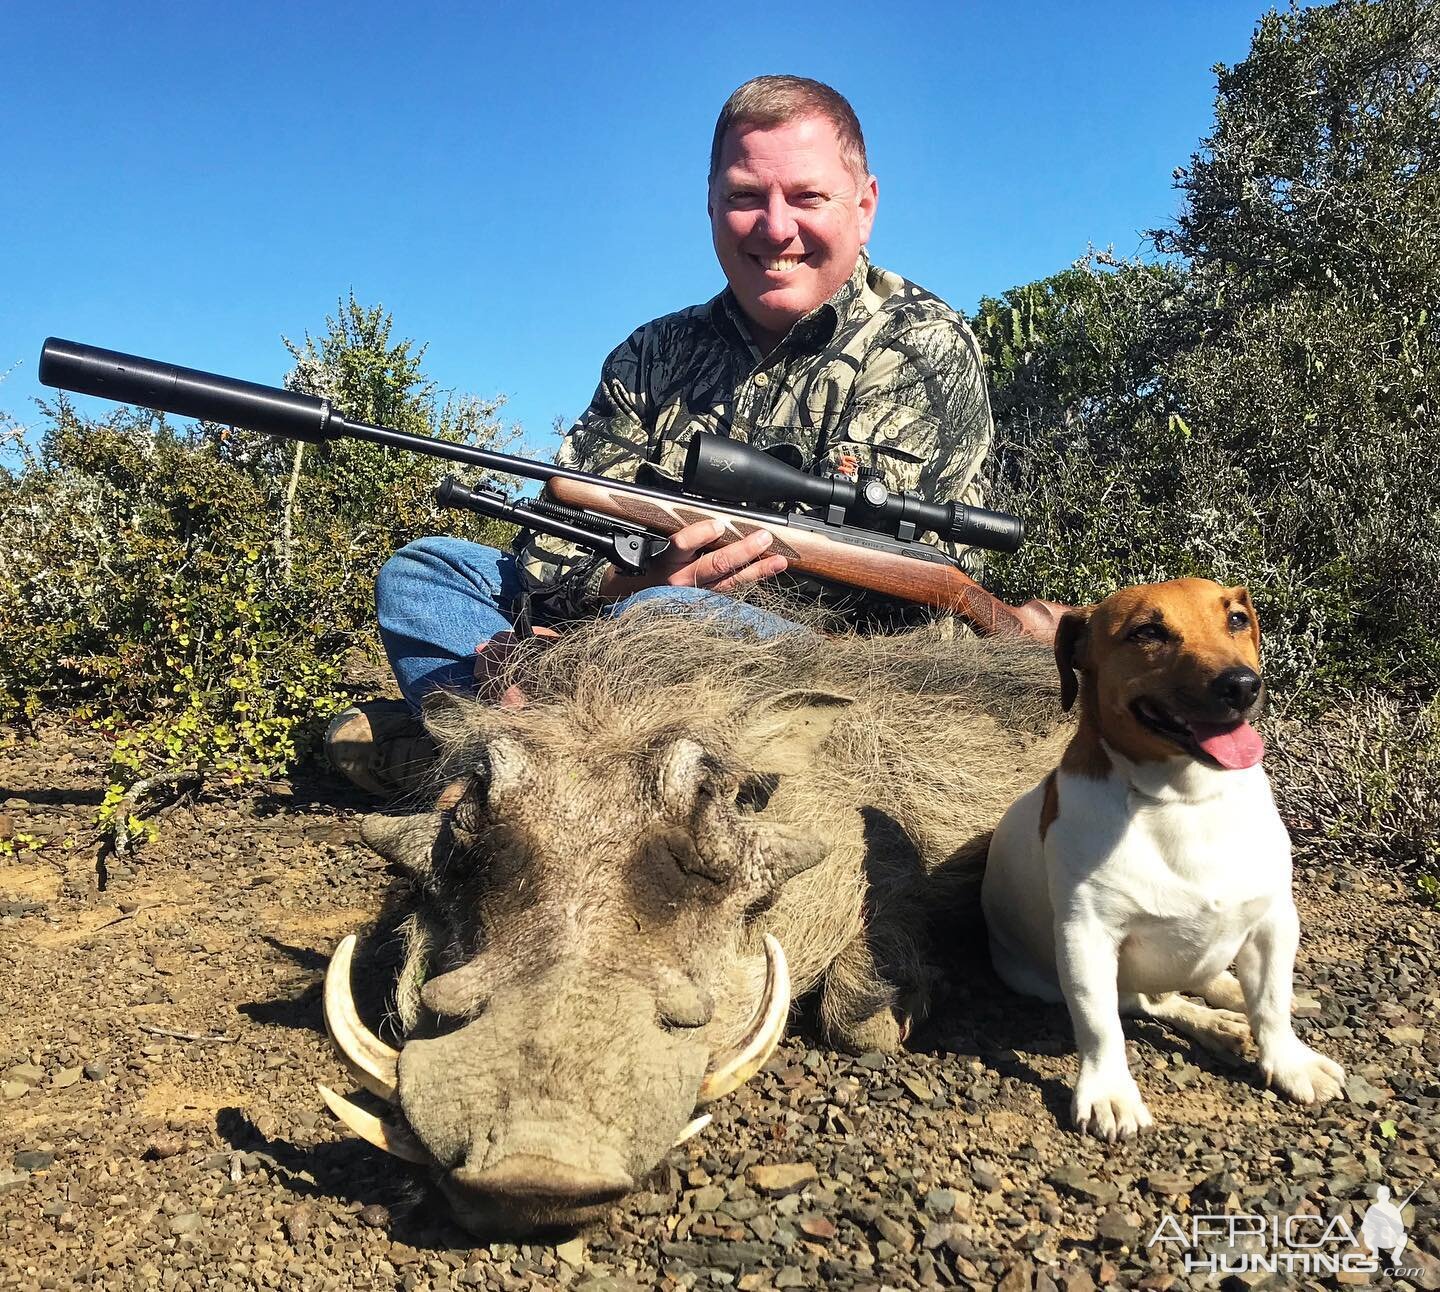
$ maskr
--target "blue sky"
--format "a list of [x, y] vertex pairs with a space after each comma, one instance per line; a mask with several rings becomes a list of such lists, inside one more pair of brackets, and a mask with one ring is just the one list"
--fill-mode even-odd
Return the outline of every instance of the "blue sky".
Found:
[[871, 256], [961, 307], [1065, 267], [1092, 244], [1130, 255], [1142, 248], [1141, 230], [1173, 220], [1179, 200], [1171, 182], [1212, 122], [1213, 64], [1245, 57], [1259, 0], [1123, 3], [746, 4], [394, 3], [71, 3], [7, 3], [1, 16], [0, 372], [0, 407], [33, 424], [38, 347], [50, 333], [278, 385], [290, 363], [279, 337], [318, 331], [346, 292], [393, 311], [397, 333], [430, 342], [426, 368], [442, 386], [487, 396], [503, 392], [531, 447], [550, 448], [552, 420], [576, 416], [588, 400], [603, 356], [642, 321], [713, 295], [722, 285], [704, 214], [705, 172], [714, 117], [729, 91], [753, 74], [788, 71], [828, 80], [853, 100], [863, 124], [881, 196]]

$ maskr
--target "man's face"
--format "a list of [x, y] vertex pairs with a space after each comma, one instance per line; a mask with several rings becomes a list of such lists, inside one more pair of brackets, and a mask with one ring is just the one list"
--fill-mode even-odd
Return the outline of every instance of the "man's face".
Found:
[[733, 127], [723, 140], [718, 171], [710, 186], [708, 205], [716, 254], [731, 288], [765, 351], [775, 347], [794, 323], [831, 297], [853, 272], [860, 250], [869, 239], [879, 192], [874, 176], [859, 179], [844, 162], [834, 126], [824, 117], [814, 116], [771, 128]]

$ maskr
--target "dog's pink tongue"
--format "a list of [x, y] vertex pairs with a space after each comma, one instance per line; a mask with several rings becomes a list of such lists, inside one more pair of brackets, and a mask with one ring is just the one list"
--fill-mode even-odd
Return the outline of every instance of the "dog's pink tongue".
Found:
[[1228, 769], [1244, 769], [1260, 763], [1265, 753], [1263, 740], [1249, 723], [1241, 722], [1231, 726], [1212, 726], [1204, 724], [1192, 724], [1191, 729], [1200, 748], [1219, 765]]

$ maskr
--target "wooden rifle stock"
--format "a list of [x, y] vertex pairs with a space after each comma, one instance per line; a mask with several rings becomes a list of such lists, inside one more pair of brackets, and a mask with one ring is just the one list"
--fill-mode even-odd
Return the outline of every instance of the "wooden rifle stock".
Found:
[[983, 635], [1023, 635], [1048, 643], [1053, 640], [1057, 616], [1048, 603], [1032, 600], [1014, 608], [985, 590], [979, 583], [949, 563], [933, 562], [830, 538], [815, 530], [786, 524], [780, 517], [707, 504], [678, 494], [673, 500], [631, 493], [619, 482], [613, 487], [558, 476], [546, 482], [545, 497], [559, 504], [623, 520], [667, 536], [688, 525], [707, 519], [719, 521], [726, 527], [716, 546], [725, 546], [763, 528], [773, 536], [767, 553], [785, 556], [790, 571], [959, 614]]

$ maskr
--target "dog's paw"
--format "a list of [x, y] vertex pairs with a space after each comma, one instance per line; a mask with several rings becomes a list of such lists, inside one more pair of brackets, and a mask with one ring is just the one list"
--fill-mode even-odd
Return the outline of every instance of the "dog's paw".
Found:
[[1238, 1056], [1244, 1053], [1253, 1039], [1248, 1019], [1245, 1014], [1223, 1009], [1208, 1009], [1192, 1035], [1201, 1045], [1215, 1053]]
[[1130, 1139], [1153, 1125], [1153, 1119], [1141, 1096], [1137, 1085], [1128, 1072], [1118, 1074], [1082, 1073], [1076, 1087], [1072, 1107], [1073, 1122], [1080, 1131], [1111, 1142]]
[[1267, 1084], [1274, 1087], [1291, 1100], [1302, 1103], [1321, 1102], [1339, 1097], [1343, 1094], [1345, 1076], [1343, 1067], [1297, 1040], [1278, 1053], [1261, 1056], [1260, 1067]]

